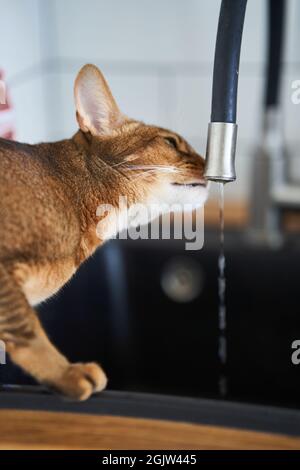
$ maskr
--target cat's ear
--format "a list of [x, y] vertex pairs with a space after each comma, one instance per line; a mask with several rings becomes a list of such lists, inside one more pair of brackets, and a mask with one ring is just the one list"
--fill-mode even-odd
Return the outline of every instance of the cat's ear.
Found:
[[79, 126], [83, 132], [89, 132], [93, 135], [109, 135], [125, 121], [125, 117], [120, 111], [114, 99], [106, 81], [99, 69], [93, 65], [87, 63], [79, 72], [75, 81], [74, 92], [76, 111], [76, 115]]

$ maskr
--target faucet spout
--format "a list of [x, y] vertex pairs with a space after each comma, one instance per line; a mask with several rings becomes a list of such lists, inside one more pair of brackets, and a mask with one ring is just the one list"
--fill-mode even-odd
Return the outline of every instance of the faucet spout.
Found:
[[236, 180], [235, 165], [235, 158], [237, 134], [237, 124], [233, 123], [213, 122], [208, 125], [208, 134], [206, 154], [205, 172], [204, 173], [206, 179], [217, 182], [228, 182]]

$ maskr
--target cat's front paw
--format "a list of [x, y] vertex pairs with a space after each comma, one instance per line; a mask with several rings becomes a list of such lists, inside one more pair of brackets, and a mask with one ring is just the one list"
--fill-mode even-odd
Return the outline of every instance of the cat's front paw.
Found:
[[54, 384], [54, 388], [60, 393], [69, 398], [76, 400], [83, 401], [89, 398], [94, 393], [104, 390], [107, 384], [107, 377], [99, 365], [95, 363], [85, 363], [87, 364], [78, 363], [76, 364], [70, 364], [60, 378], [58, 382]]

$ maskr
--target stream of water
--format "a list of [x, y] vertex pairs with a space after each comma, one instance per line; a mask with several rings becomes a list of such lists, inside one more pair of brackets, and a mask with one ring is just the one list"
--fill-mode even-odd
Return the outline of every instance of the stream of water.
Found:
[[218, 316], [218, 327], [219, 331], [218, 342], [218, 355], [220, 363], [219, 390], [219, 394], [223, 397], [227, 396], [228, 384], [226, 373], [227, 351], [226, 322], [226, 286], [225, 263], [224, 238], [224, 183], [219, 183], [219, 197], [220, 219], [220, 252], [218, 262], [218, 267], [219, 271], [218, 282], [219, 307]]

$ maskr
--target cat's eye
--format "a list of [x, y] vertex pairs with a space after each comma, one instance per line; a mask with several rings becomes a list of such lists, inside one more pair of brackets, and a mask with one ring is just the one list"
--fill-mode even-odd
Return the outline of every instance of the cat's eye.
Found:
[[168, 144], [169, 145], [175, 149], [177, 149], [177, 143], [175, 138], [171, 137], [164, 137], [164, 139]]

